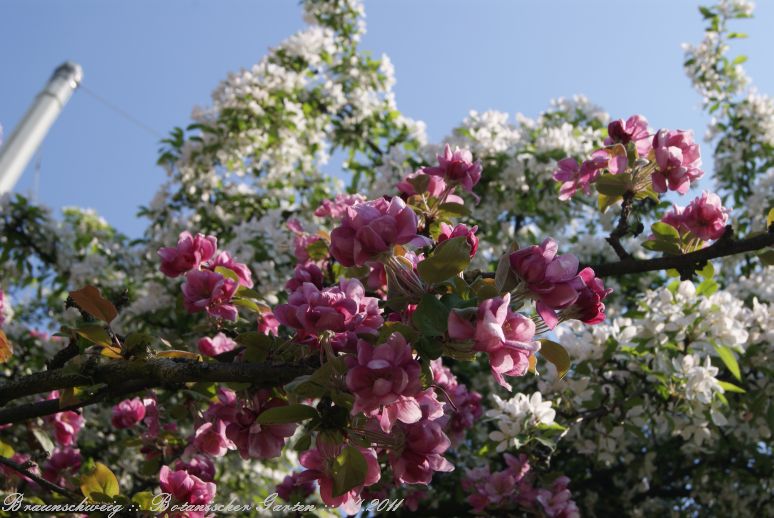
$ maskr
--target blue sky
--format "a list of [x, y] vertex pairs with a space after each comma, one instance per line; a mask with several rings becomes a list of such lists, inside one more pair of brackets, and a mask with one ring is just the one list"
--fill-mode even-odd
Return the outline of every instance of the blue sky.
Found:
[[[493, 109], [536, 116], [555, 97], [583, 93], [618, 118], [642, 112], [655, 127], [693, 128], [702, 136], [706, 120], [699, 108], [700, 100], [683, 74], [681, 42], [698, 42], [704, 29], [695, 2], [667, 0], [636, 1], [510, 0], [366, 0], [368, 32], [361, 46], [377, 54], [388, 53], [396, 68], [398, 106], [409, 116], [426, 121], [430, 138], [437, 141], [471, 110]], [[6, 138], [56, 66], [69, 58], [84, 66], [84, 85], [161, 134], [188, 122], [192, 106], [208, 104], [210, 92], [227, 73], [257, 62], [268, 48], [303, 27], [299, 4], [289, 0], [179, 0], [122, 2], [115, 0], [4, 0], [0, 5], [0, 31], [4, 48], [0, 53], [0, 119]], [[28, 194], [36, 183], [34, 165], [39, 162], [38, 201], [55, 208], [74, 205], [94, 208], [119, 229], [135, 237], [141, 234], [145, 223], [134, 216], [138, 206], [148, 202], [165, 175], [155, 164], [159, 138], [118, 116], [84, 91], [76, 92], [15, 190]], [[738, 22], [738, 29], [752, 36], [735, 48], [751, 57], [745, 66], [762, 92], [774, 92], [774, 68], [770, 49], [774, 49], [774, 2], [759, 2], [755, 20]]]

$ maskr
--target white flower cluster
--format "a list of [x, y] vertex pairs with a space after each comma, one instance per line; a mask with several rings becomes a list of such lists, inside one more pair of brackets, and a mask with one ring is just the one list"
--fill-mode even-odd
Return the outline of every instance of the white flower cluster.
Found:
[[551, 401], [543, 401], [541, 392], [536, 392], [529, 396], [522, 393], [518, 393], [508, 400], [504, 400], [496, 395], [491, 395], [495, 407], [486, 412], [486, 416], [494, 420], [497, 430], [490, 433], [489, 438], [498, 443], [496, 450], [500, 453], [513, 446], [519, 447], [519, 436], [540, 424], [547, 425], [553, 424], [556, 412], [552, 407]]

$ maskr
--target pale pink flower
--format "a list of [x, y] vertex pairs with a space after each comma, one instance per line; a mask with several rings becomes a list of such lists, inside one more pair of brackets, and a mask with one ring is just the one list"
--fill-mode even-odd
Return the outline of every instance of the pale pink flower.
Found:
[[659, 193], [665, 193], [667, 189], [676, 191], [681, 194], [685, 194], [689, 188], [691, 182], [697, 180], [703, 176], [703, 172], [700, 168], [701, 162], [699, 145], [694, 142], [692, 131], [676, 130], [672, 131], [663, 129], [657, 132], [653, 139], [653, 151], [657, 168], [652, 175], [653, 189]]
[[235, 341], [222, 333], [219, 333], [212, 338], [208, 337], [203, 337], [198, 342], [198, 348], [201, 353], [207, 356], [214, 357], [226, 352], [233, 350], [238, 345]]
[[329, 217], [338, 220], [342, 218], [347, 213], [347, 208], [366, 201], [366, 197], [360, 194], [339, 194], [332, 200], [324, 200], [318, 208], [314, 211], [315, 216], [322, 217]]
[[186, 279], [181, 288], [184, 296], [184, 306], [189, 313], [193, 313], [205, 311], [211, 316], [223, 318], [227, 320], [236, 321], [238, 317], [237, 308], [231, 302], [239, 284], [235, 281], [215, 272], [204, 270], [193, 270], [186, 274]]
[[482, 167], [480, 161], [473, 162], [472, 153], [466, 149], [462, 150], [457, 147], [453, 152], [448, 144], [446, 144], [442, 155], [437, 155], [438, 162], [438, 166], [422, 168], [422, 172], [430, 175], [443, 177], [447, 184], [452, 185], [460, 185], [467, 191], [472, 193], [473, 187], [479, 182], [482, 172]]
[[724, 235], [729, 215], [727, 209], [722, 206], [722, 202], [717, 194], [705, 191], [702, 195], [693, 200], [685, 209], [682, 215], [682, 222], [692, 233], [704, 241], [716, 240]]
[[166, 466], [162, 466], [159, 475], [160, 485], [162, 492], [171, 494], [176, 501], [192, 504], [206, 504], [211, 502], [214, 498], [216, 491], [216, 485], [212, 482], [205, 482], [199, 478], [183, 470], [172, 471]]
[[646, 157], [649, 153], [651, 149], [651, 140], [647, 121], [642, 115], [632, 115], [625, 121], [622, 119], [611, 121], [608, 125], [608, 135], [604, 143], [609, 146], [617, 143], [626, 144], [634, 142], [639, 156]]
[[253, 288], [253, 282], [251, 272], [247, 265], [237, 261], [227, 252], [220, 252], [214, 259], [206, 263], [205, 267], [210, 270], [214, 271], [218, 267], [223, 267], [232, 271], [237, 276], [239, 284], [248, 288]]

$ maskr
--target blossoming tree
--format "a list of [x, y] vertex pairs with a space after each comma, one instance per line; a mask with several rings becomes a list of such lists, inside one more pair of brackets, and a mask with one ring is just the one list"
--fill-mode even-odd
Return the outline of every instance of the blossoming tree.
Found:
[[[713, 118], [708, 140], [715, 145], [713, 178], [704, 173], [702, 147], [691, 131], [653, 127], [641, 114], [613, 120], [583, 97], [557, 101], [536, 119], [474, 112], [440, 145], [427, 144], [421, 123], [403, 116], [394, 105], [391, 64], [359, 50], [363, 10], [354, 0], [304, 1], [309, 27], [280, 44], [255, 66], [230, 76], [215, 90], [211, 108], [195, 110], [193, 125], [172, 131], [159, 160], [169, 177], [142, 215], [150, 221], [143, 239], [129, 240], [88, 210], [66, 209], [60, 219], [18, 195], [2, 199], [0, 305], [0, 475], [4, 489], [43, 502], [113, 502], [171, 516], [206, 516], [218, 502], [253, 505], [252, 513], [300, 511], [296, 504], [318, 504], [313, 513], [326, 513], [527, 514], [551, 517], [672, 514], [763, 515], [771, 506], [773, 461], [770, 443], [774, 421], [772, 273], [774, 234], [774, 101], [748, 88], [741, 57], [729, 58], [730, 23], [752, 14], [743, 0], [727, 0], [699, 10], [708, 27], [703, 42], [686, 48], [685, 68]], [[331, 151], [344, 155], [349, 188], [320, 171]]]

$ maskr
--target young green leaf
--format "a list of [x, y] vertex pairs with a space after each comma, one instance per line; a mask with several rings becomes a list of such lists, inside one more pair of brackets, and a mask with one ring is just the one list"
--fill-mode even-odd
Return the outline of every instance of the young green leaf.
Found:
[[418, 264], [417, 270], [420, 278], [427, 283], [436, 284], [442, 282], [464, 270], [470, 262], [470, 245], [468, 244], [465, 236], [460, 236], [445, 241], [438, 245], [428, 258]]
[[569, 369], [571, 364], [569, 355], [564, 347], [557, 343], [547, 339], [540, 339], [541, 347], [539, 351], [542, 356], [556, 367], [559, 377], [562, 379]]
[[282, 424], [299, 422], [320, 416], [314, 407], [301, 404], [291, 404], [267, 409], [259, 415], [256, 422], [263, 425], [274, 424]]
[[737, 361], [732, 351], [727, 347], [722, 345], [714, 344], [713, 345], [718, 354], [720, 358], [732, 374], [737, 380], [741, 381], [741, 374], [739, 366]]
[[333, 496], [337, 497], [364, 483], [367, 470], [367, 463], [362, 453], [355, 446], [345, 446], [340, 453], [334, 460], [331, 467], [333, 482]]

